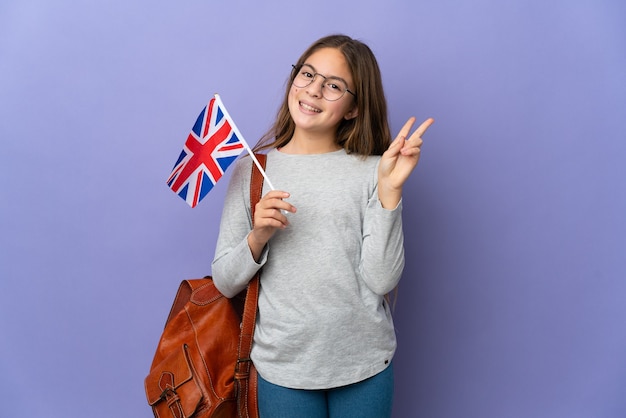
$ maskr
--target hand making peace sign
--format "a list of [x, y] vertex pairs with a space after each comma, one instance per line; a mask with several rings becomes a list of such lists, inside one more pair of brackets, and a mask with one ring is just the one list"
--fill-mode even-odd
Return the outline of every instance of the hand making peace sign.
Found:
[[402, 187], [417, 164], [419, 160], [422, 142], [422, 137], [429, 127], [434, 123], [434, 119], [430, 118], [423, 122], [409, 138], [409, 133], [416, 120], [415, 117], [411, 117], [404, 125], [397, 136], [392, 142], [387, 150], [382, 156], [379, 166], [378, 173], [378, 193], [379, 199], [383, 207], [389, 209], [395, 208], [400, 200], [402, 192]]

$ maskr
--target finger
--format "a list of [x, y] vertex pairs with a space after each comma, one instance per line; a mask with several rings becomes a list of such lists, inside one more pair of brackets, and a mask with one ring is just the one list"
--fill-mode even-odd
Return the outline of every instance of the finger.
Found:
[[288, 222], [284, 223], [276, 219], [272, 218], [261, 218], [259, 219], [255, 219], [253, 231], [256, 238], [261, 242], [266, 242], [273, 236], [275, 231], [279, 229], [283, 230], [288, 227]]
[[267, 215], [263, 219], [268, 226], [284, 228], [289, 225], [289, 221], [287, 217], [286, 217], [284, 213], [277, 209], [273, 209], [264, 214]]
[[417, 134], [413, 134], [409, 140], [405, 141], [405, 144], [403, 148], [420, 147], [422, 146], [423, 142], [423, 141], [421, 137], [416, 135]]
[[397, 140], [400, 136], [401, 137], [407, 138], [411, 129], [415, 122], [416, 118], [414, 117], [410, 117], [405, 123], [401, 129], [397, 137], [396, 138]]
[[286, 215], [287, 211], [279, 209], [274, 207], [258, 209], [255, 214], [254, 227], [255, 229], [274, 228], [279, 228], [284, 229], [289, 225], [289, 221]]
[[390, 143], [388, 148], [383, 155], [385, 157], [393, 157], [397, 155], [400, 151], [404, 145], [405, 141], [405, 137], [399, 134], [394, 140]]
[[411, 137], [416, 136], [417, 136], [421, 138], [428, 129], [434, 122], [434, 118], [429, 118], [423, 122], [416, 130]]
[[261, 199], [274, 199], [272, 198], [279, 199], [284, 199], [290, 197], [290, 195], [288, 192], [277, 190], [273, 190], [269, 192]]
[[421, 149], [418, 147], [406, 147], [401, 150], [401, 155], [407, 157], [415, 157], [420, 155]]
[[296, 211], [296, 207], [291, 204], [290, 203], [283, 200], [277, 200], [275, 206], [274, 205], [275, 208], [284, 212], [288, 212], [295, 213]]
[[259, 203], [259, 207], [263, 210], [267, 210], [276, 209], [283, 210], [291, 212], [295, 212], [296, 208], [288, 202], [281, 199], [266, 199]]
[[276, 190], [268, 192], [258, 204], [260, 208], [265, 209], [270, 209], [274, 208], [291, 212], [296, 212], [296, 208], [292, 205], [283, 199], [290, 197], [290, 193]]

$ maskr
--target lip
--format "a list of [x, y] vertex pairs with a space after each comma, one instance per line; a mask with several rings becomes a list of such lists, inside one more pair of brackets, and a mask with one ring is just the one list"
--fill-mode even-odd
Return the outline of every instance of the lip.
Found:
[[310, 103], [305, 101], [300, 100], [298, 103], [301, 110], [306, 113], [313, 114], [318, 114], [322, 112], [322, 110]]

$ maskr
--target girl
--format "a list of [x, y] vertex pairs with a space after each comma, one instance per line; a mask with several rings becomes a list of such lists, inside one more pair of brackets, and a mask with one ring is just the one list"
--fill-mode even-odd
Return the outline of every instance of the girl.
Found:
[[334, 35], [320, 39], [308, 48], [293, 67], [282, 104], [273, 127], [257, 146], [257, 150], [268, 150], [266, 173], [278, 190], [268, 191], [257, 205], [253, 228], [249, 208], [249, 186], [252, 159], [245, 158], [236, 163], [227, 193], [212, 271], [216, 287], [229, 298], [244, 289], [257, 270], [262, 269], [257, 321], [251, 357], [259, 374], [259, 410], [261, 418], [272, 417], [390, 417], [393, 392], [393, 371], [391, 362], [397, 345], [390, 310], [384, 296], [398, 284], [404, 264], [401, 200], [402, 186], [418, 162], [423, 134], [434, 121], [429, 118], [409, 137], [415, 118], [410, 118], [392, 143], [388, 125], [386, 105], [379, 68], [373, 53], [364, 43], [343, 35]]

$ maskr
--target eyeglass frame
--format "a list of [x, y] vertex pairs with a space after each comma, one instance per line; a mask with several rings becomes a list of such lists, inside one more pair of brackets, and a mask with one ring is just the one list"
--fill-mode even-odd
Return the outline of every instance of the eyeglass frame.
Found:
[[325, 97], [322, 90], [322, 96], [325, 100], [330, 101], [337, 101], [344, 97], [346, 92], [351, 93], [356, 100], [356, 96], [357, 97], [356, 93], [350, 90], [347, 86], [347, 82], [340, 77], [332, 76], [325, 76], [319, 73], [315, 72], [315, 68], [309, 64], [300, 64], [299, 66], [292, 64], [292, 71], [299, 72], [302, 68], [304, 66], [310, 67], [314, 71], [313, 76], [308, 84], [304, 86], [298, 86], [293, 83], [297, 77], [297, 73], [293, 78], [291, 82], [294, 85], [299, 88], [304, 88], [309, 86], [315, 81], [315, 77], [319, 75], [321, 77], [326, 81], [329, 77], [332, 78], [337, 79], [341, 81], [346, 84], [346, 89], [341, 96], [336, 99], [329, 99]]

